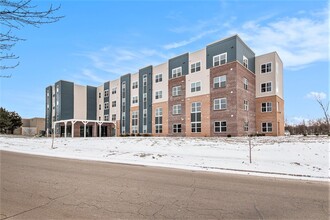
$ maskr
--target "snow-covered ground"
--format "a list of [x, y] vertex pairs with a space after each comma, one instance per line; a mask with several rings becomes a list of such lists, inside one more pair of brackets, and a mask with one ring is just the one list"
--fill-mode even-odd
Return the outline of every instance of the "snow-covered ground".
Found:
[[325, 136], [309, 136], [305, 137], [301, 136], [279, 137], [258, 137], [252, 138], [252, 163], [249, 162], [249, 146], [247, 137], [215, 138], [180, 138], [158, 137], [122, 137], [100, 138], [56, 138], [54, 144], [54, 149], [51, 148], [52, 138], [39, 138], [12, 136], [0, 136], [0, 148], [1, 150], [68, 158], [146, 165], [177, 168], [193, 170], [203, 170], [219, 172], [242, 173], [252, 175], [262, 175], [288, 178], [311, 179], [326, 181], [330, 181], [329, 155], [330, 151], [329, 142], [329, 137]]

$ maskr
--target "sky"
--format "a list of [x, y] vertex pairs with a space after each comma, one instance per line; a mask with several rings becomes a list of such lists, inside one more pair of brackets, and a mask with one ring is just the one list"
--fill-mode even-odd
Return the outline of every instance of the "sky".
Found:
[[[325, 0], [280, 0], [276, 1], [248, 0], [220, 0], [190, 1], [186, 0], [152, 1], [102, 0], [98, 1], [80, 0], [46, 0], [42, 1], [32, 0], [39, 10], [46, 9], [52, 4], [61, 7], [56, 15], [66, 16], [58, 22], [37, 27], [24, 27], [19, 30], [13, 30], [14, 34], [27, 40], [17, 43], [11, 52], [19, 56], [20, 65], [13, 69], [1, 70], [0, 75], [12, 75], [8, 78], [0, 77], [0, 106], [10, 111], [16, 111], [24, 118], [45, 117], [45, 88], [60, 80], [67, 80], [83, 85], [99, 86], [106, 81], [114, 80], [127, 73], [135, 73], [143, 67], [163, 63], [173, 57], [186, 52], [193, 52], [203, 48], [208, 44], [237, 33], [257, 55], [277, 51], [284, 64], [284, 85], [285, 119], [289, 124], [298, 124], [305, 120], [313, 120], [323, 117], [323, 113], [314, 96], [319, 96], [325, 104], [329, 101], [329, 28], [329, 2]], [[5, 28], [1, 27], [1, 33]]]

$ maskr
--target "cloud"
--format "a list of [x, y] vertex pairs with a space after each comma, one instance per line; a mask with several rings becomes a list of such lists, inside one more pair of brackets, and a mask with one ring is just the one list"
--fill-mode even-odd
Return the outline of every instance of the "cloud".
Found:
[[86, 59], [84, 62], [84, 66], [79, 74], [74, 77], [80, 80], [80, 82], [91, 82], [103, 83], [103, 82], [115, 79], [122, 75], [129, 73], [136, 73], [142, 68], [149, 65], [154, 65], [162, 63], [167, 61], [171, 57], [175, 55], [171, 53], [164, 53], [161, 49], [145, 48], [113, 47], [115, 46], [106, 46], [94, 51], [86, 51], [74, 54]]
[[307, 94], [306, 97], [308, 98], [317, 99], [321, 100], [326, 99], [327, 95], [325, 93], [321, 92], [311, 92]]
[[208, 30], [190, 38], [187, 40], [185, 40], [177, 42], [170, 43], [163, 46], [163, 48], [167, 50], [172, 49], [178, 48], [189, 44], [194, 42], [198, 40], [207, 35], [218, 32], [220, 30]]
[[229, 30], [230, 34], [238, 33], [244, 41], [246, 41], [256, 53], [258, 55], [274, 51], [278, 52], [282, 59], [285, 67], [295, 70], [303, 68], [310, 64], [319, 61], [327, 61], [329, 58], [328, 50], [329, 52], [329, 24], [328, 13], [305, 13], [298, 15], [301, 17], [286, 17], [280, 18], [275, 21], [268, 21], [264, 22], [263, 19], [259, 20], [247, 21], [238, 28], [236, 28]]

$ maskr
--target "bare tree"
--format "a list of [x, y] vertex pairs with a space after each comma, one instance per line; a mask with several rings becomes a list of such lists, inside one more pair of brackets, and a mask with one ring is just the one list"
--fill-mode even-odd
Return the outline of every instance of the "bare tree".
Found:
[[328, 133], [329, 135], [330, 133], [330, 123], [329, 119], [330, 121], [329, 110], [329, 103], [330, 105], [329, 100], [326, 104], [322, 102], [322, 97], [320, 95], [316, 95], [318, 96], [315, 96], [316, 101], [317, 101], [321, 108], [324, 114], [325, 121], [327, 125]]
[[[19, 30], [26, 26], [30, 26], [39, 27], [44, 24], [54, 23], [60, 20], [64, 16], [57, 16], [53, 15], [60, 9], [60, 6], [54, 8], [51, 4], [47, 10], [37, 10], [35, 5], [31, 5], [31, 0], [21, 0], [17, 1], [11, 0], [0, 0], [0, 23], [1, 27], [0, 38], [0, 70], [11, 69], [15, 68], [19, 65], [18, 56], [11, 52], [11, 49], [15, 46], [17, 42], [26, 40], [16, 36], [14, 33], [14, 30]], [[9, 73], [8, 75], [0, 75], [0, 77], [10, 77]], [[5, 59], [10, 64], [3, 64]]]

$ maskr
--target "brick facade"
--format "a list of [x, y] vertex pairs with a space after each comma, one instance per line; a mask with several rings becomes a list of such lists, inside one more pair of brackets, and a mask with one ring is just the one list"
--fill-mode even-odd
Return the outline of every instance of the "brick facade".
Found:
[[[168, 135], [171, 136], [185, 136], [186, 130], [186, 114], [185, 107], [186, 109], [185, 102], [185, 97], [186, 89], [185, 76], [181, 76], [173, 79], [170, 79], [168, 85], [168, 98], [169, 96], [168, 105], [168, 116], [169, 114], [168, 121]], [[172, 88], [176, 86], [181, 86], [181, 95], [177, 96], [172, 96]], [[173, 114], [173, 105], [179, 105], [177, 104], [181, 104], [181, 114]], [[181, 124], [181, 133], [173, 133], [173, 125], [176, 124]]]

